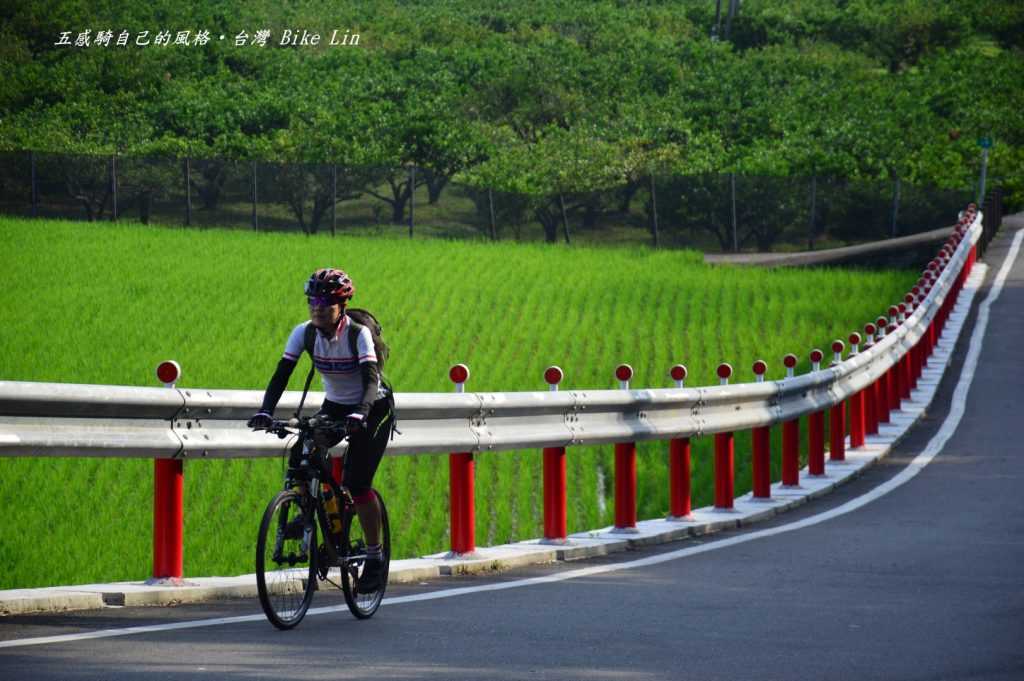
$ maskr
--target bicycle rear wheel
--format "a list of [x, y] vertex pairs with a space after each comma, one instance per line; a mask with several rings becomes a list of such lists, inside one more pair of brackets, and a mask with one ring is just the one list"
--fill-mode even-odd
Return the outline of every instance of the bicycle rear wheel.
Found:
[[[260, 603], [269, 621], [279, 629], [288, 629], [297, 625], [307, 612], [317, 586], [316, 570], [317, 562], [317, 524], [309, 499], [292, 490], [285, 490], [278, 494], [266, 508], [259, 530], [256, 552], [256, 576]], [[310, 507], [303, 510], [303, 503]]]
[[363, 619], [371, 617], [380, 606], [387, 586], [390, 558], [390, 532], [387, 510], [379, 493], [375, 491], [381, 511], [382, 576], [379, 588], [366, 593], [360, 592], [358, 588], [359, 578], [363, 571], [366, 559], [366, 537], [362, 524], [354, 507], [347, 507], [344, 513], [341, 537], [341, 548], [345, 554], [341, 571], [343, 592], [350, 611], [356, 618]]

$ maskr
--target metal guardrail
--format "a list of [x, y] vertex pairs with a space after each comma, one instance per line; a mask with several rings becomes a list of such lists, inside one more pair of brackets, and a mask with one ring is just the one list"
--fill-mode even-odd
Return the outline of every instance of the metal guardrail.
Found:
[[[979, 212], [927, 296], [896, 330], [871, 347], [833, 366], [811, 373], [775, 381], [694, 388], [478, 393], [397, 393], [396, 408], [401, 430], [387, 450], [390, 455], [487, 451], [671, 439], [739, 431], [783, 422], [836, 405], [875, 382], [921, 339], [946, 299], [982, 230]], [[261, 391], [136, 387], [0, 381], [0, 456], [95, 456], [165, 458], [233, 458], [283, 455], [292, 442], [249, 431], [244, 422], [261, 405]], [[290, 414], [297, 406], [300, 393], [290, 392], [283, 396], [277, 412]], [[310, 393], [305, 412], [312, 413], [323, 399], [323, 393]]]

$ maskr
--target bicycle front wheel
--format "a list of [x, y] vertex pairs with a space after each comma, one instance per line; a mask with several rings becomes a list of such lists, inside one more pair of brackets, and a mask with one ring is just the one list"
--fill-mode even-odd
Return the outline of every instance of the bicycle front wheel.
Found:
[[317, 562], [317, 526], [310, 499], [292, 490], [285, 490], [278, 494], [266, 508], [259, 530], [256, 552], [256, 576], [260, 603], [269, 621], [279, 629], [288, 629], [297, 625], [307, 612], [317, 586], [316, 570]]
[[381, 605], [387, 584], [390, 559], [390, 533], [388, 515], [383, 500], [378, 492], [374, 491], [381, 511], [380, 534], [382, 552], [380, 581], [375, 588], [364, 591], [360, 589], [360, 579], [365, 571], [367, 542], [364, 528], [354, 507], [347, 507], [344, 512], [341, 537], [341, 548], [343, 552], [341, 575], [343, 592], [350, 611], [356, 618], [363, 619], [371, 617]]

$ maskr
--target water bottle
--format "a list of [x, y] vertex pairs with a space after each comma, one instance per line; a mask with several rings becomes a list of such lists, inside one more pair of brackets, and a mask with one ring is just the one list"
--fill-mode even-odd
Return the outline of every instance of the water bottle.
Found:
[[330, 524], [332, 532], [336, 535], [341, 534], [342, 524], [342, 520], [339, 506], [339, 502], [333, 491], [329, 485], [323, 484], [323, 496], [324, 504]]

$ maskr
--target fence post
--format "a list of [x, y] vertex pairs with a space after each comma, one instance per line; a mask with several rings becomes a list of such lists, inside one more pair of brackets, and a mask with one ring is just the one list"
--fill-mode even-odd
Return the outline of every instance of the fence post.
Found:
[[112, 221], [117, 221], [118, 217], [118, 212], [117, 189], [118, 185], [117, 181], [116, 162], [116, 154], [112, 154], [110, 161], [111, 190], [112, 194]]
[[488, 188], [488, 201], [489, 207], [490, 229], [490, 234], [492, 241], [497, 241], [496, 230], [496, 223], [493, 196], [493, 192], [491, 188]]
[[[733, 510], [735, 473], [734, 458], [734, 434], [729, 432], [715, 434], [715, 510]], [[734, 371], [729, 363], [722, 363], [717, 368], [716, 372], [720, 380], [720, 385], [728, 385], [728, 381]]]
[[[812, 476], [821, 476], [825, 474], [824, 465], [824, 411], [811, 413], [808, 417], [808, 433], [809, 437], [808, 460], [808, 473]], [[810, 360], [812, 364], [812, 372], [820, 371], [820, 364], [823, 358], [823, 351], [814, 348], [810, 354]]]
[[735, 173], [730, 173], [731, 208], [732, 228], [733, 251], [739, 253], [737, 216], [736, 205], [736, 182]]
[[901, 179], [898, 175], [895, 177], [892, 214], [890, 238], [895, 238], [897, 231], [897, 222], [901, 196]]
[[190, 157], [186, 157], [184, 161], [184, 174], [186, 198], [186, 226], [191, 226], [192, 218], [191, 183], [190, 177], [191, 175], [191, 168]]
[[811, 199], [809, 223], [808, 244], [808, 250], [814, 250], [815, 237], [816, 233], [816, 197], [817, 191], [816, 174], [812, 174], [811, 187]]
[[[668, 520], [678, 520], [689, 519], [692, 513], [691, 488], [691, 446], [689, 438], [673, 438], [669, 444], [670, 509]], [[677, 388], [682, 389], [687, 375], [687, 368], [680, 363], [671, 367], [670, 376], [675, 382]]]
[[[770, 487], [771, 482], [770, 467], [770, 426], [756, 427], [752, 432], [752, 495], [753, 499], [766, 500], [771, 498]], [[756, 360], [751, 368], [755, 375], [755, 381], [759, 383], [764, 382], [764, 377], [767, 370], [767, 364], [762, 360]]]
[[257, 202], [258, 202], [257, 185], [257, 163], [254, 159], [252, 162], [252, 224], [255, 231], [259, 229], [258, 225]]
[[659, 231], [657, 211], [656, 197], [655, 178], [653, 173], [651, 173], [650, 178], [651, 207], [652, 223], [653, 248], [659, 248]]
[[[474, 488], [474, 458], [472, 452], [450, 453], [449, 460], [449, 472], [451, 551], [455, 556], [465, 556], [475, 552], [475, 511]], [[454, 384], [456, 393], [463, 393], [465, 383], [469, 377], [469, 369], [463, 364], [457, 364], [450, 368], [449, 377]]]
[[[830, 408], [830, 437], [829, 460], [838, 462], [845, 461], [845, 456], [846, 406], [845, 402], [841, 401]], [[836, 366], [842, 362], [842, 353], [846, 345], [840, 340], [835, 340], [832, 344], [832, 350], [834, 354], [832, 366]]]
[[[154, 463], [153, 544], [153, 573], [150, 583], [181, 583], [183, 572], [183, 463], [181, 459], [164, 459], [156, 458]], [[156, 370], [158, 380], [169, 388], [173, 388], [180, 375], [180, 367], [177, 362], [170, 360], [159, 364]]]
[[[788, 487], [799, 487], [799, 418], [795, 418], [783, 423], [782, 458], [782, 485]], [[787, 354], [783, 359], [783, 363], [786, 369], [786, 378], [793, 378], [796, 365], [798, 360], [794, 354]]]
[[[636, 525], [637, 516], [636, 505], [637, 480], [636, 449], [635, 442], [615, 443], [615, 526], [613, 531], [618, 532], [632, 533], [637, 532]], [[616, 368], [615, 377], [619, 380], [621, 389], [629, 391], [629, 382], [633, 376], [633, 368], [627, 364], [621, 364]]]
[[415, 183], [416, 169], [415, 165], [409, 165], [409, 239], [413, 238], [414, 232], [414, 227]]
[[34, 151], [30, 151], [31, 189], [31, 216], [34, 218], [38, 217], [38, 188], [37, 181], [36, 158]]
[[[566, 454], [565, 447], [549, 447], [543, 449], [544, 535], [545, 542], [564, 544], [567, 539], [566, 494]], [[550, 391], [557, 392], [560, 383], [565, 375], [559, 366], [552, 366], [547, 368], [544, 374], [544, 380], [548, 383]]]

